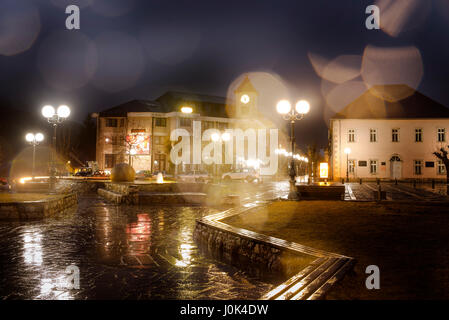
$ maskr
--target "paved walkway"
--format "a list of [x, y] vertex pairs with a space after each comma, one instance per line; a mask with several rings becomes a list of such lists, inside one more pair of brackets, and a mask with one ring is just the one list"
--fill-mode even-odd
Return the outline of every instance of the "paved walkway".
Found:
[[[441, 186], [441, 185], [433, 190], [430, 185], [418, 184], [415, 189], [411, 183], [399, 183], [396, 185], [393, 183], [382, 182], [380, 184], [382, 191], [386, 191], [387, 200], [408, 201], [449, 201], [449, 197], [445, 195]], [[360, 200], [371, 201], [376, 200], [372, 191], [378, 191], [378, 185], [374, 182], [368, 182], [360, 185], [359, 183], [346, 183], [346, 189], [345, 200]], [[353, 196], [351, 198], [351, 192]]]

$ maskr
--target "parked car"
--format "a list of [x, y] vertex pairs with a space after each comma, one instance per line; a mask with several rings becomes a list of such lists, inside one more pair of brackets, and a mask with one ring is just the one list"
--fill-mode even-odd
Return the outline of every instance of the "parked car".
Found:
[[111, 174], [107, 171], [103, 170], [96, 170], [98, 171], [94, 172], [93, 176], [96, 177], [109, 177], [110, 175]]
[[136, 172], [135, 178], [138, 179], [144, 179], [151, 178], [152, 176], [152, 174], [150, 170], [140, 170]]
[[0, 178], [0, 190], [7, 191], [9, 191], [11, 188], [10, 184], [8, 182], [7, 178]]
[[88, 167], [83, 167], [73, 176], [85, 177], [92, 176], [93, 174], [92, 168]]
[[243, 168], [241, 169], [236, 169], [229, 172], [227, 172], [222, 175], [222, 179], [225, 181], [229, 182], [235, 180], [241, 180], [249, 182], [258, 181], [259, 179], [259, 172], [252, 168]]
[[186, 173], [182, 173], [177, 175], [178, 180], [185, 182], [191, 182], [206, 183], [211, 181], [212, 177], [205, 171], [195, 171], [197, 170]]

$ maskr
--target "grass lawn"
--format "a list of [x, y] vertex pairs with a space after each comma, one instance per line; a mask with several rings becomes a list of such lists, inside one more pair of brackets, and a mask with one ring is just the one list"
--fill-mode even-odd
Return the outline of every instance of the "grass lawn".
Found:
[[45, 200], [60, 197], [60, 195], [52, 195], [36, 193], [0, 193], [0, 203], [18, 202], [25, 201], [32, 201]]
[[[449, 204], [423, 203], [387, 203], [379, 204], [367, 202], [321, 201], [305, 201], [299, 202], [277, 201], [263, 208], [256, 208], [243, 214], [225, 219], [225, 223], [320, 249], [353, 257], [358, 259], [354, 271], [350, 273], [329, 292], [327, 299], [449, 299]], [[380, 290], [368, 290], [365, 286], [366, 275], [365, 270], [368, 265], [377, 265], [380, 269]]]

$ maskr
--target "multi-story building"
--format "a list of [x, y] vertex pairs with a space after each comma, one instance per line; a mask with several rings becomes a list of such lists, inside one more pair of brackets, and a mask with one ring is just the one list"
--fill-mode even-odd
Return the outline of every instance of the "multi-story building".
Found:
[[[214, 128], [222, 132], [227, 129], [236, 128], [269, 128], [273, 124], [265, 120], [258, 112], [257, 105], [258, 93], [247, 76], [235, 91], [235, 101], [229, 101], [225, 98], [199, 94], [169, 91], [153, 101], [134, 100], [109, 109], [96, 114], [97, 120], [97, 138], [96, 159], [100, 169], [110, 170], [119, 162], [131, 163], [135, 170], [148, 170], [152, 172], [174, 172], [174, 166], [170, 160], [170, 151], [174, 144], [169, 139], [172, 131], [179, 128], [187, 130], [192, 136], [192, 121], [201, 121], [201, 131]], [[193, 169], [205, 169], [203, 165], [193, 167], [189, 164], [183, 164], [176, 170], [185, 171]], [[183, 107], [191, 108], [191, 113], [183, 113]], [[229, 169], [222, 165], [221, 170]]]
[[330, 121], [329, 133], [331, 170], [335, 181], [346, 177], [348, 171], [350, 179], [366, 178], [381, 179], [429, 179], [446, 178], [445, 165], [432, 154], [447, 144], [449, 137], [449, 109], [416, 91], [404, 85], [387, 85], [385, 86], [373, 86], [334, 117]]

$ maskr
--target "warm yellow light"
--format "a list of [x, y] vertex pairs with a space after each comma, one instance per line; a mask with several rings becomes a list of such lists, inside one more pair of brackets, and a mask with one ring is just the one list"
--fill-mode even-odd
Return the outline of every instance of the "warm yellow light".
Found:
[[296, 107], [296, 111], [300, 114], [307, 114], [309, 112], [310, 108], [310, 107], [309, 103], [305, 100], [301, 100], [297, 102]]
[[244, 104], [246, 104], [250, 102], [250, 98], [247, 94], [243, 94], [245, 95], [242, 95], [240, 101]]
[[220, 137], [218, 133], [213, 133], [211, 136], [211, 140], [215, 142], [219, 141]]
[[191, 114], [193, 111], [192, 107], [186, 106], [185, 106], [181, 108], [181, 112], [187, 114]]
[[282, 100], [278, 102], [277, 107], [277, 112], [281, 114], [286, 114], [290, 112], [291, 110], [291, 105], [289, 101], [287, 100]]
[[35, 136], [35, 140], [38, 142], [42, 142], [44, 139], [44, 135], [41, 133], [37, 133]]
[[328, 177], [329, 168], [328, 167], [328, 163], [320, 163], [320, 178], [327, 179]]
[[226, 141], [230, 141], [231, 137], [230, 133], [226, 132], [222, 134], [222, 140], [226, 142]]
[[349, 148], [345, 148], [344, 151], [345, 154], [350, 154], [351, 153], [351, 149]]

